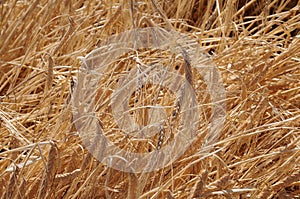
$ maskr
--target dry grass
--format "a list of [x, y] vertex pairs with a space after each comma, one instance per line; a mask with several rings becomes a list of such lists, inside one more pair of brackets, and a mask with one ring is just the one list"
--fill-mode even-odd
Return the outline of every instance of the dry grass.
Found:
[[[300, 47], [300, 3], [295, 0], [280, 1], [276, 0], [263, 1], [249, 0], [166, 0], [140, 1], [132, 4], [133, 10], [130, 9], [132, 1], [103, 0], [78, 1], [12, 0], [0, 0], [0, 176], [0, 195], [4, 198], [180, 198], [295, 198], [300, 195]], [[227, 95], [226, 102], [227, 106], [226, 121], [218, 142], [214, 145], [215, 151], [199, 159], [199, 141], [172, 165], [151, 173], [130, 174], [108, 168], [89, 155], [72, 124], [71, 109], [69, 104], [71, 79], [75, 77], [81, 64], [77, 57], [84, 56], [95, 48], [110, 35], [132, 29], [133, 24], [137, 27], [158, 26], [168, 28], [172, 28], [195, 37], [212, 58], [222, 75]], [[165, 124], [164, 134], [140, 145], [129, 139], [124, 140], [118, 131], [107, 132], [110, 138], [137, 150], [155, 150], [157, 139], [163, 142], [170, 136], [172, 128], [176, 128], [178, 118], [174, 118], [169, 124]], [[142, 99], [144, 104], [154, 104], [153, 98], [137, 94], [131, 98], [133, 106], [136, 99]], [[109, 114], [101, 119], [103, 127], [109, 130], [115, 127]], [[165, 91], [165, 96], [158, 102], [164, 105], [172, 105], [175, 97]], [[193, 75], [193, 84], [199, 87], [205, 88], [195, 71], [190, 71]], [[130, 54], [123, 56], [120, 70], [130, 65]], [[157, 92], [159, 88], [148, 86], [143, 90], [147, 95]], [[99, 89], [104, 89], [108, 82], [114, 80], [109, 78], [102, 82]], [[177, 72], [183, 73], [189, 70], [182, 63]], [[145, 51], [144, 58], [155, 56], [155, 52]], [[135, 115], [147, 115], [142, 111], [134, 111]], [[109, 108], [103, 108], [104, 113], [109, 113]], [[199, 132], [205, 132], [205, 125]], [[199, 95], [197, 99], [206, 101]]]

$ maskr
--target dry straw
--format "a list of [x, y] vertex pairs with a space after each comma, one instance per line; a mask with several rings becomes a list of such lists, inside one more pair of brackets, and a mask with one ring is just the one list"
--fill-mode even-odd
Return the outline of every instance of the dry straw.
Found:
[[[13, 0], [9, 1], [1, 0], [0, 5], [0, 184], [0, 198], [184, 198], [296, 198], [300, 193], [299, 159], [300, 141], [300, 2], [293, 0], [282, 1], [230, 0], [132, 0], [48, 1], [44, 0], [26, 1]], [[145, 174], [128, 174], [111, 169], [99, 162], [89, 155], [73, 126], [69, 102], [71, 79], [75, 79], [81, 63], [77, 57], [85, 55], [100, 45], [108, 36], [132, 29], [133, 25], [138, 28], [157, 26], [185, 33], [197, 39], [199, 43], [211, 57], [221, 73], [226, 91], [226, 121], [218, 141], [212, 145], [214, 150], [210, 152], [201, 150], [203, 139], [209, 128], [210, 108], [210, 96], [205, 92], [206, 86], [200, 74], [190, 67], [188, 59], [184, 57], [178, 63], [170, 61], [169, 52], [160, 52], [143, 49], [139, 52], [125, 54], [114, 63], [110, 63], [114, 74], [100, 81], [98, 96], [100, 104], [98, 117], [107, 136], [118, 145], [132, 151], [148, 152], [167, 145], [175, 130], [180, 127], [180, 106], [175, 117], [161, 126], [165, 133], [139, 143], [129, 137], [124, 136], [113, 120], [110, 107], [110, 95], [117, 85], [116, 81], [129, 69], [136, 66], [132, 61], [137, 54], [143, 63], [158, 61], [178, 72], [185, 75], [194, 87], [201, 112], [201, 120], [197, 131], [199, 137], [185, 154], [171, 165], [162, 169]], [[148, 84], [129, 100], [133, 116], [141, 113], [141, 123], [146, 122], [147, 109], [137, 111], [137, 105], [149, 106], [156, 102], [165, 107], [170, 116], [176, 102], [173, 93]]]

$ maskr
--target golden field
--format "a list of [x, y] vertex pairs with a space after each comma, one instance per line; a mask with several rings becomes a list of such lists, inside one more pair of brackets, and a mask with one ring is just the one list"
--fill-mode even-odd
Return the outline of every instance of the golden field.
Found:
[[[258, 0], [126, 0], [93, 0], [87, 1], [59, 0], [0, 0], [0, 197], [5, 198], [251, 198], [299, 198], [300, 194], [300, 36], [300, 1], [294, 0], [281, 1], [277, 0], [262, 1]], [[217, 140], [211, 145], [212, 149], [203, 155], [200, 148], [210, 123], [209, 119], [203, 121], [195, 133], [201, 134], [186, 152], [170, 165], [152, 172], [128, 173], [111, 168], [94, 158], [87, 150], [76, 130], [72, 114], [72, 86], [83, 64], [79, 57], [84, 57], [93, 50], [99, 48], [108, 37], [119, 34], [127, 30], [147, 27], [158, 27], [182, 33], [193, 38], [214, 63], [222, 78], [222, 83], [226, 92], [226, 118]], [[133, 61], [137, 54], [143, 63], [156, 61], [166, 65], [174, 56], [168, 51], [159, 52], [154, 50], [142, 49], [121, 55], [116, 62], [108, 63], [112, 71], [105, 71], [116, 76], [110, 76], [100, 81], [96, 98], [100, 101], [98, 118], [109, 139], [117, 143], [126, 150], [142, 152], [153, 151], [168, 144], [167, 140], [162, 140], [162, 146], [154, 146], [161, 137], [157, 136], [140, 143], [123, 135], [111, 116], [110, 95], [117, 87], [118, 76], [136, 66]], [[172, 92], [165, 90], [157, 102], [153, 100], [154, 93], [160, 92], [156, 85], [148, 85], [140, 88], [141, 93], [131, 96], [129, 102], [133, 110], [131, 114], [137, 117], [140, 124], [146, 124], [146, 111], [135, 110], [139, 99], [144, 106], [158, 103], [166, 108], [166, 112], [170, 115], [176, 98]], [[185, 75], [197, 91], [207, 88], [196, 69], [189, 70], [187, 64], [180, 57], [169, 65], [180, 74]], [[203, 98], [202, 92], [196, 92], [197, 101], [207, 106], [201, 117], [212, 116], [209, 106], [210, 97]], [[180, 126], [179, 116], [164, 126], [171, 140], [175, 130]]]

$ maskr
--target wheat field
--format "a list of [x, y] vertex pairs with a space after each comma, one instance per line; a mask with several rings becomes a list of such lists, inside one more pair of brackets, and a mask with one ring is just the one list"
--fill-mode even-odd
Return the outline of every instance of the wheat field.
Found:
[[[277, 0], [111, 0], [60, 0], [0, 0], [0, 195], [3, 199], [18, 198], [252, 198], [300, 198], [300, 29], [300, 1], [294, 0], [281, 1]], [[217, 140], [211, 144], [211, 150], [202, 155], [201, 146], [211, 123], [207, 118], [213, 115], [210, 106], [211, 97], [203, 91], [208, 87], [195, 68], [190, 69], [188, 60], [167, 50], [141, 49], [125, 53], [117, 57], [115, 61], [106, 63], [109, 67], [105, 72], [106, 76], [99, 81], [96, 93], [99, 104], [97, 116], [108, 138], [126, 150], [146, 153], [162, 148], [175, 136], [173, 132], [180, 128], [182, 115], [176, 102], [176, 95], [167, 89], [162, 89], [155, 84], [139, 85], [136, 91], [127, 99], [131, 109], [130, 113], [141, 126], [152, 120], [148, 116], [148, 109], [138, 109], [137, 105], [150, 106], [157, 104], [165, 108], [167, 115], [173, 115], [169, 122], [162, 124], [165, 131], [141, 142], [124, 135], [114, 120], [111, 106], [119, 102], [114, 102], [110, 96], [118, 87], [118, 81], [126, 72], [133, 71], [139, 61], [148, 67], [152, 63], [158, 63], [175, 71], [178, 77], [184, 76], [195, 90], [195, 99], [204, 106], [200, 115], [200, 123], [195, 132], [198, 137], [188, 149], [170, 165], [150, 172], [125, 172], [112, 168], [89, 153], [74, 124], [72, 96], [79, 82], [78, 74], [84, 64], [80, 57], [84, 57], [102, 46], [108, 38], [134, 28], [158, 27], [167, 31], [175, 31], [193, 39], [219, 71], [226, 96], [223, 101], [226, 105], [224, 112], [225, 120]]]

